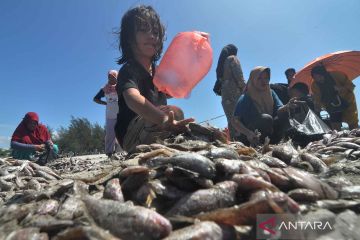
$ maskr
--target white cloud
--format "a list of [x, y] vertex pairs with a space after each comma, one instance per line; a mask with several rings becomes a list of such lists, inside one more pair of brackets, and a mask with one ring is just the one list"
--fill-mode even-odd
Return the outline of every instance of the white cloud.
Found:
[[0, 148], [4, 148], [6, 149], [10, 148], [10, 143], [11, 137], [7, 136], [0, 136]]

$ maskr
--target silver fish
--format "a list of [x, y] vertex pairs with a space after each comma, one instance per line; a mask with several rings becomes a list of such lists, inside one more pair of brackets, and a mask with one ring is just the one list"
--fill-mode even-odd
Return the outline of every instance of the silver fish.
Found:
[[171, 157], [158, 157], [148, 160], [146, 164], [150, 167], [154, 167], [165, 166], [169, 165], [172, 166], [176, 166], [193, 171], [198, 173], [202, 176], [211, 179], [215, 177], [215, 164], [209, 159], [199, 154], [195, 153], [179, 153], [174, 155]]
[[319, 173], [323, 173], [327, 171], [328, 169], [327, 165], [320, 159], [314, 155], [313, 155], [309, 153], [304, 152], [300, 154], [300, 158], [304, 161], [309, 162], [312, 166], [315, 171], [315, 172]]
[[172, 229], [172, 227], [169, 221], [156, 212], [140, 206], [130, 206], [127, 204], [111, 200], [99, 200], [89, 196], [85, 196], [83, 200], [90, 214], [99, 226], [109, 230], [112, 234], [118, 237], [128, 239], [158, 239], [163, 238], [169, 235]]
[[107, 231], [98, 227], [94, 225], [90, 226], [80, 226], [69, 228], [66, 229], [59, 233], [53, 238], [51, 239], [58, 240], [76, 240], [80, 239], [93, 240], [120, 240], [120, 239], [114, 236]]
[[187, 227], [174, 231], [166, 238], [163, 240], [182, 240], [195, 239], [218, 240], [227, 240], [236, 239], [236, 234], [234, 228], [231, 226], [219, 225], [213, 222], [207, 221], [202, 221], [204, 222], [199, 222]]
[[237, 184], [232, 181], [226, 181], [216, 184], [212, 189], [202, 189], [186, 195], [182, 198], [167, 212], [167, 216], [181, 215], [186, 216], [191, 216], [197, 214], [201, 212], [205, 212], [219, 208], [228, 207], [234, 205], [236, 201]]
[[315, 192], [309, 189], [295, 189], [288, 192], [288, 196], [298, 202], [315, 202], [319, 199], [319, 195]]
[[121, 202], [124, 202], [124, 198], [122, 193], [120, 183], [118, 178], [114, 178], [107, 182], [104, 192], [104, 198], [105, 198]]
[[30, 228], [25, 228], [13, 231], [6, 237], [6, 240], [20, 240], [24, 239], [39, 240], [48, 240], [48, 234], [43, 232], [40, 233], [40, 229], [38, 228], [28, 227]]

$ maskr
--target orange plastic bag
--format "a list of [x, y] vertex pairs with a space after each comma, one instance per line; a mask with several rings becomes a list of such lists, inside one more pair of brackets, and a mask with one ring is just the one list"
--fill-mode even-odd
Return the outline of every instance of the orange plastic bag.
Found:
[[175, 98], [183, 98], [189, 95], [191, 91], [202, 79], [209, 71], [212, 63], [212, 49], [209, 40], [209, 36], [207, 33], [199, 32], [181, 32], [175, 36], [161, 61], [159, 66], [156, 71], [153, 82], [159, 90]]

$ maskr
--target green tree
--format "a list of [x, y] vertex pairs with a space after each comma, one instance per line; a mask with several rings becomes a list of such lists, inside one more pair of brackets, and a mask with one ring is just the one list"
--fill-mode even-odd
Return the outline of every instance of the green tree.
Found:
[[4, 149], [0, 148], [0, 157], [6, 157], [10, 156], [10, 151], [12, 150], [6, 149]]
[[61, 127], [58, 132], [58, 136], [56, 142], [59, 146], [61, 152], [65, 153], [72, 152], [76, 154], [86, 154], [98, 152], [103, 152], [105, 146], [104, 145], [105, 129], [98, 124], [91, 124], [89, 120], [85, 118], [79, 118], [71, 117], [70, 123], [67, 128]]
[[52, 140], [54, 140], [54, 129], [48, 125], [46, 125], [46, 129], [47, 128]]

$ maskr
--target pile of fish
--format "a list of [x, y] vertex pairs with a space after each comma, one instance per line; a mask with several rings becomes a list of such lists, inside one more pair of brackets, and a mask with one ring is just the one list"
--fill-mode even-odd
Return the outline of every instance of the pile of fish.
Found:
[[102, 168], [112, 167], [117, 162], [111, 162], [111, 159], [107, 158], [107, 156], [103, 155], [96, 155], [96, 158], [92, 157], [92, 155], [86, 155], [84, 156], [77, 156], [69, 158], [63, 158], [57, 159], [48, 163], [47, 166], [61, 174], [66, 173], [75, 173], [79, 172], [88, 171], [98, 170]]
[[[257, 149], [245, 146], [239, 142], [227, 142], [225, 134], [216, 128], [190, 123], [187, 132], [154, 144], [137, 146], [136, 150], [120, 160], [112, 160], [102, 157], [90, 158], [66, 158], [54, 160], [44, 167], [32, 162], [8, 158], [0, 160], [0, 240], [27, 239], [181, 239], [256, 239], [256, 214], [287, 213], [296, 214], [316, 218], [328, 217], [337, 229], [323, 234], [319, 239], [359, 239], [360, 214], [360, 130], [327, 133], [321, 141], [311, 143], [303, 149], [297, 148], [289, 141], [276, 145], [265, 144]], [[310, 236], [301, 236], [303, 240]]]

